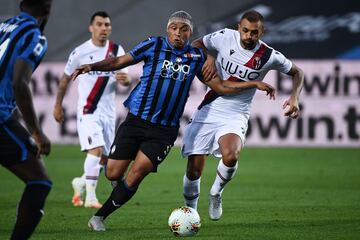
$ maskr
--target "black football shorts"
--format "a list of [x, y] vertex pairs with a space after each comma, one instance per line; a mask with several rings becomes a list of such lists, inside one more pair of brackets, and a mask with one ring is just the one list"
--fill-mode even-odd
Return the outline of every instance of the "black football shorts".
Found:
[[166, 157], [172, 148], [177, 137], [179, 128], [177, 127], [171, 127], [158, 125], [151, 123], [129, 113], [124, 122], [118, 128], [114, 141], [110, 149], [109, 158], [119, 160], [134, 160], [139, 150], [141, 150], [152, 162], [154, 166], [153, 172], [157, 172], [157, 167]]
[[10, 165], [21, 163], [27, 159], [29, 154], [36, 154], [38, 149], [34, 140], [26, 129], [13, 117], [11, 117], [5, 122], [0, 124], [0, 163], [5, 166]]

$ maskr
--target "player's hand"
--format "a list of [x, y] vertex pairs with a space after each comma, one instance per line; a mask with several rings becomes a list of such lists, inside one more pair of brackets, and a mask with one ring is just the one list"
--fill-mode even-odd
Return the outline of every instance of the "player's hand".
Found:
[[129, 86], [131, 81], [131, 77], [126, 73], [120, 72], [116, 72], [115, 75], [116, 80], [123, 86]]
[[58, 123], [62, 123], [64, 120], [64, 114], [62, 106], [57, 104], [58, 105], [55, 105], [53, 113], [53, 115], [55, 119]]
[[71, 76], [71, 80], [75, 81], [74, 80], [78, 77], [78, 75], [86, 73], [91, 71], [91, 65], [89, 64], [85, 64], [83, 65], [82, 65], [77, 68], [76, 69], [72, 74]]
[[202, 68], [202, 74], [204, 81], [205, 82], [209, 81], [216, 77], [217, 75], [217, 70], [215, 64], [215, 58], [209, 55], [208, 55], [206, 60]]
[[293, 96], [292, 96], [287, 100], [285, 101], [283, 105], [283, 109], [284, 109], [288, 108], [284, 114], [284, 116], [287, 116], [294, 119], [298, 117], [300, 113], [299, 105], [298, 102], [298, 98]]
[[262, 91], [266, 91], [267, 95], [268, 97], [269, 95], [270, 100], [275, 100], [276, 89], [272, 86], [264, 82], [260, 81], [256, 81], [256, 88]]
[[40, 158], [40, 155], [47, 155], [50, 153], [51, 149], [51, 145], [50, 141], [46, 135], [41, 131], [37, 132], [35, 132], [33, 133], [33, 137], [36, 143], [38, 148], [37, 157], [38, 158]]

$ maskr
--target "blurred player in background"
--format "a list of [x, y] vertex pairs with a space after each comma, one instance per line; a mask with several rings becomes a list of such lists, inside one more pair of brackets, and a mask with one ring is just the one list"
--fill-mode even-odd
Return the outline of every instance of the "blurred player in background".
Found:
[[[247, 87], [258, 87], [273, 96], [275, 90], [270, 86], [261, 82], [243, 83], [229, 82], [228, 86], [226, 81], [221, 81], [218, 77], [207, 80], [202, 78], [201, 72], [206, 56], [202, 50], [190, 46], [189, 39], [193, 30], [192, 16], [183, 11], [177, 11], [170, 16], [167, 26], [167, 37], [151, 37], [138, 45], [127, 54], [118, 58], [108, 59], [97, 63], [84, 65], [77, 69], [73, 75], [74, 79], [80, 74], [95, 70], [102, 71], [111, 71], [144, 61], [143, 73], [138, 84], [127, 99], [124, 104], [129, 110], [126, 120], [119, 126], [116, 136], [111, 148], [106, 171], [107, 178], [113, 181], [117, 179], [118, 183], [114, 188], [109, 198], [88, 222], [88, 226], [95, 231], [105, 231], [104, 219], [132, 198], [144, 178], [151, 172], [156, 172], [158, 165], [162, 163], [170, 151], [177, 137], [179, 128], [179, 120], [183, 113], [193, 79], [197, 76], [207, 85], [220, 93], [236, 93]], [[134, 159], [133, 165], [129, 166]]]
[[[41, 156], [50, 154], [50, 141], [42, 131], [34, 109], [32, 95], [28, 85], [32, 74], [42, 60], [47, 49], [47, 40], [42, 33], [49, 17], [52, 0], [22, 0], [20, 4], [21, 14], [11, 18], [0, 24], [0, 163], [24, 182], [26, 186], [18, 205], [16, 222], [10, 239], [29, 239], [44, 214], [44, 204], [52, 185]], [[29, 132], [22, 126], [13, 114], [16, 108], [19, 109]]]
[[[84, 163], [84, 173], [82, 177], [77, 177], [73, 179], [72, 184], [74, 191], [72, 202], [74, 206], [84, 206], [90, 208], [99, 208], [102, 206], [99, 202], [96, 195], [96, 188], [100, 171], [106, 160], [109, 153], [110, 146], [114, 138], [115, 132], [116, 111], [115, 106], [115, 94], [117, 82], [125, 86], [129, 85], [130, 81], [127, 68], [119, 72], [100, 72], [92, 71], [79, 77], [78, 95], [79, 95], [77, 110], [77, 127], [81, 150], [87, 153]], [[59, 87], [53, 114], [56, 121], [60, 123], [64, 121], [64, 114], [62, 105], [72, 74], [76, 68], [83, 64], [96, 62], [105, 59], [123, 55], [125, 53], [122, 47], [108, 39], [111, 33], [112, 29], [110, 16], [105, 12], [101, 11], [93, 14], [90, 20], [89, 30], [91, 34], [91, 38], [73, 50], [66, 65], [63, 76], [60, 81]], [[86, 192], [85, 203], [83, 198]]]
[[[184, 188], [184, 196], [186, 205], [196, 209], [200, 192], [200, 179], [208, 155], [212, 154], [217, 157], [221, 157], [217, 168], [216, 177], [210, 191], [209, 200], [209, 215], [211, 220], [219, 220], [222, 214], [222, 193], [225, 186], [234, 176], [238, 167], [238, 160], [240, 152], [244, 145], [250, 114], [250, 106], [256, 89], [252, 88], [235, 95], [218, 95], [212, 90], [207, 92], [203, 101], [193, 115], [191, 122], [186, 127], [183, 140], [183, 155], [188, 157], [187, 169], [183, 180]], [[224, 29], [207, 35], [193, 42], [193, 46], [208, 50], [214, 50], [218, 53], [215, 65], [213, 57], [209, 57], [204, 66], [204, 74], [214, 74], [217, 65], [218, 73], [222, 79], [240, 79], [240, 81], [250, 82], [255, 80], [262, 81], [269, 70], [277, 70], [291, 76], [293, 80], [293, 89], [290, 98], [285, 102], [283, 108], [288, 107], [284, 115], [295, 119], [299, 114], [299, 95], [303, 85], [304, 77], [303, 71], [279, 52], [266, 45], [260, 38], [264, 31], [263, 15], [255, 11], [248, 11], [242, 17], [238, 26], [238, 30]]]

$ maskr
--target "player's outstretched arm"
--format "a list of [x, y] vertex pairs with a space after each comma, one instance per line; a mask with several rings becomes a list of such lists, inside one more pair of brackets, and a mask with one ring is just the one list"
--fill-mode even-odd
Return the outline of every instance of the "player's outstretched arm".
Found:
[[303, 70], [298, 67], [297, 67], [293, 62], [292, 67], [290, 70], [287, 74], [291, 76], [292, 76], [293, 82], [292, 94], [291, 94], [290, 98], [285, 101], [283, 105], [283, 109], [288, 108], [285, 112], [284, 115], [295, 119], [299, 116], [300, 112], [299, 103], [299, 96], [304, 84], [304, 75]]
[[221, 80], [218, 76], [209, 80], [205, 80], [204, 83], [211, 88], [216, 92], [219, 94], [236, 94], [246, 89], [252, 88], [256, 88], [262, 91], [266, 91], [270, 98], [271, 99], [275, 100], [275, 95], [276, 91], [275, 88], [268, 84], [260, 81], [246, 81], [248, 82], [242, 81], [240, 82], [236, 81], [224, 80], [226, 81]]
[[17, 105], [27, 126], [31, 132], [37, 144], [38, 148], [38, 155], [43, 154], [47, 155], [50, 153], [51, 145], [49, 140], [45, 134], [42, 131], [35, 112], [31, 92], [28, 84], [31, 78], [32, 73], [32, 69], [28, 62], [21, 59], [17, 59], [14, 66], [13, 81], [13, 89]]
[[82, 65], [75, 70], [71, 77], [72, 80], [75, 80], [78, 75], [86, 73], [92, 71], [113, 71], [121, 69], [126, 67], [135, 63], [134, 58], [128, 53], [126, 54], [118, 57], [110, 58], [91, 64], [86, 64]]

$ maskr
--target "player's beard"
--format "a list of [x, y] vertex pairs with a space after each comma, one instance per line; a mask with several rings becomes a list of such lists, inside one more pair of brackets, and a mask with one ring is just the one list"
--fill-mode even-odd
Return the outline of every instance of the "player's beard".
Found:
[[252, 49], [256, 46], [256, 42], [252, 40], [246, 39], [247, 40], [242, 40], [242, 42], [245, 47], [245, 49], [251, 50]]

